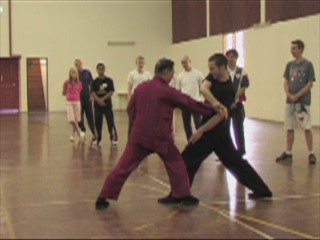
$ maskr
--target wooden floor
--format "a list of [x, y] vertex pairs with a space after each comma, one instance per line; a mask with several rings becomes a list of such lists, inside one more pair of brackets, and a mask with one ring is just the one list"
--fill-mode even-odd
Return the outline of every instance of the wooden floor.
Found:
[[[111, 202], [110, 208], [104, 211], [96, 211], [94, 207], [95, 200], [106, 176], [123, 152], [126, 142], [128, 118], [125, 112], [115, 112], [115, 119], [119, 134], [119, 144], [117, 148], [111, 146], [105, 124], [101, 148], [93, 147], [89, 144], [91, 137], [88, 132], [86, 144], [69, 142], [70, 128], [67, 122], [65, 113], [53, 113], [47, 114], [37, 113], [10, 115], [0, 115], [1, 136], [1, 206], [0, 210], [1, 226], [1, 238], [86, 238], [139, 238], [174, 238], [178, 239], [225, 238], [247, 239], [252, 238], [285, 238], [304, 239], [320, 237], [320, 207], [319, 194], [320, 180], [319, 161], [315, 165], [309, 166], [307, 159], [308, 154], [302, 130], [297, 131], [293, 153], [294, 159], [292, 163], [277, 164], [273, 159], [283, 151], [285, 144], [285, 134], [281, 124], [248, 119], [245, 123], [247, 150], [247, 159], [257, 170], [273, 191], [274, 197], [272, 201], [254, 201], [247, 198], [248, 189], [237, 183], [212, 154], [204, 163], [196, 176], [192, 192], [202, 201], [198, 207], [166, 206], [157, 204], [157, 198], [166, 195], [169, 191], [168, 179], [163, 164], [156, 155], [151, 155], [130, 177], [124, 187], [118, 202]], [[177, 119], [177, 144], [180, 150], [186, 143], [179, 113]], [[315, 152], [319, 160], [319, 128], [314, 128]]]

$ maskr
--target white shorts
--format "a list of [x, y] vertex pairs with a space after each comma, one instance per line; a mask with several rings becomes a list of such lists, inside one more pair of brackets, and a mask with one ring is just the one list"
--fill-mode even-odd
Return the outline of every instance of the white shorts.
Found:
[[81, 121], [81, 106], [80, 101], [67, 101], [66, 105], [67, 113], [67, 117], [69, 122], [77, 122], [77, 123]]
[[312, 127], [311, 119], [310, 106], [304, 106], [307, 111], [306, 118], [302, 120], [301, 118], [300, 121], [295, 108], [295, 104], [290, 103], [289, 105], [287, 102], [285, 110], [285, 115], [284, 126], [285, 130], [293, 130], [297, 127], [299, 126], [305, 130], [310, 130]]

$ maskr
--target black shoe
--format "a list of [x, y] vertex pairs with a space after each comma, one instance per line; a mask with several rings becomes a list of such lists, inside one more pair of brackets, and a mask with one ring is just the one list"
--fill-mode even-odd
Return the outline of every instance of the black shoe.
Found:
[[267, 192], [265, 193], [249, 193], [248, 195], [249, 199], [258, 199], [267, 198], [271, 198], [272, 196], [272, 192]]
[[105, 198], [99, 197], [98, 198], [96, 201], [95, 206], [97, 210], [99, 210], [107, 208], [109, 205], [109, 203]]
[[194, 205], [198, 205], [199, 203], [199, 199], [191, 195], [186, 197], [185, 197], [181, 199], [181, 204], [184, 205], [189, 205], [187, 206]]
[[199, 204], [199, 199], [196, 198], [190, 195], [182, 198], [175, 198], [170, 194], [166, 197], [158, 199], [158, 202], [162, 204], [180, 204], [180, 203], [184, 205], [195, 205]]
[[161, 198], [158, 199], [158, 203], [165, 204], [177, 204], [181, 203], [181, 200], [176, 198], [173, 198], [171, 194], [171, 192], [168, 196]]
[[309, 160], [309, 164], [315, 164], [316, 162], [316, 158], [315, 154], [311, 153], [311, 155], [310, 153], [308, 158]]
[[280, 156], [276, 158], [276, 162], [283, 161], [292, 160], [292, 154], [288, 154], [284, 151]]

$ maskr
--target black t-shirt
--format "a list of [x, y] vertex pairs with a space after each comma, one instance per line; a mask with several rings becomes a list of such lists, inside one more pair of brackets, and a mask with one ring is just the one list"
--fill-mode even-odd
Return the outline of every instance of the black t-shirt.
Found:
[[[106, 96], [109, 92], [113, 91], [114, 93], [114, 86], [113, 81], [111, 78], [107, 77], [100, 78], [98, 77], [92, 82], [91, 91], [91, 92], [95, 92], [95, 93], [98, 97], [102, 97]], [[103, 107], [96, 102], [96, 101], [94, 102], [94, 106], [96, 109], [108, 107], [112, 107], [112, 102], [111, 98], [109, 98], [105, 100], [106, 107]]]
[[[222, 82], [216, 79], [210, 74], [209, 73], [205, 79], [211, 82], [211, 86], [210, 90], [214, 97], [222, 104], [227, 108], [228, 112], [228, 119], [223, 121], [219, 123], [217, 127], [212, 130], [215, 130], [218, 126], [220, 127], [224, 126], [229, 128], [230, 120], [230, 108], [235, 98], [235, 93], [233, 85], [233, 84], [230, 77], [228, 81]], [[215, 113], [212, 116], [208, 117], [203, 116], [202, 120], [202, 124], [208, 121]]]

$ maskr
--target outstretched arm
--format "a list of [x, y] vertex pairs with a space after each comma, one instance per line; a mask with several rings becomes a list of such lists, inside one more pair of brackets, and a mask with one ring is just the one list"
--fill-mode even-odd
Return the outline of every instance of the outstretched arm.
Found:
[[192, 144], [199, 140], [203, 135], [206, 132], [212, 129], [218, 125], [223, 119], [224, 121], [225, 116], [223, 114], [219, 113], [212, 117], [203, 125], [190, 137], [189, 142], [189, 143], [193, 143]]

